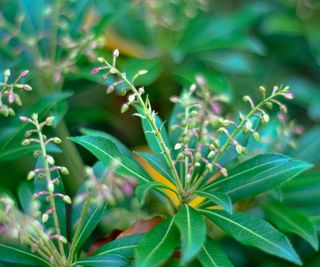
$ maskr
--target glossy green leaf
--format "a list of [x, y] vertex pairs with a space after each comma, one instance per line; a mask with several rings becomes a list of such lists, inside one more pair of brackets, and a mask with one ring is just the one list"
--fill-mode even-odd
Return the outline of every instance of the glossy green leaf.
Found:
[[158, 172], [165, 177], [172, 181], [173, 181], [172, 174], [171, 176], [170, 170], [161, 160], [152, 154], [151, 154], [144, 152], [138, 152], [137, 150], [136, 154], [141, 157], [145, 160]]
[[89, 129], [83, 128], [82, 130], [81, 128], [81, 133], [85, 134], [83, 135], [96, 136], [100, 136], [110, 140], [111, 141], [116, 145], [119, 151], [132, 159], [135, 160], [130, 150], [122, 143], [116, 138], [113, 136], [107, 133], [100, 131]]
[[[141, 118], [143, 131], [144, 131], [144, 134], [149, 146], [155, 155], [155, 156], [160, 158], [163, 162], [164, 164], [168, 164], [167, 163], [166, 159], [164, 155], [164, 150], [163, 150], [159, 140], [157, 139], [156, 134], [155, 134], [149, 121], [145, 118]], [[170, 149], [170, 145], [166, 129], [164, 124], [160, 118], [160, 117], [156, 115], [155, 118], [155, 122], [156, 126], [160, 133], [163, 139], [165, 145]], [[145, 116], [144, 112], [142, 108], [138, 106], [136, 106], [137, 111], [143, 116]]]
[[223, 192], [229, 195], [233, 201], [235, 200], [253, 196], [271, 189], [291, 179], [312, 166], [308, 163], [292, 159], [292, 158], [280, 155], [272, 154], [263, 154], [254, 157], [240, 164], [231, 170], [227, 177], [219, 179], [205, 188], [207, 190], [212, 189]]
[[0, 243], [0, 262], [7, 262], [19, 264], [23, 264], [35, 266], [51, 266], [49, 262], [44, 259], [43, 259], [35, 253], [31, 252], [28, 248], [24, 248], [16, 245]]
[[204, 220], [201, 214], [200, 214], [192, 208], [185, 204], [178, 212], [175, 218], [175, 223], [179, 230], [181, 236], [182, 246], [182, 254], [181, 261], [183, 265], [188, 262], [198, 253], [205, 241], [206, 233], [206, 228]]
[[179, 238], [178, 231], [174, 223], [174, 218], [169, 218], [156, 226], [143, 237], [137, 248], [136, 255], [136, 267], [147, 267], [152, 266], [154, 267], [159, 266], [167, 260], [172, 254], [177, 246], [179, 242]]
[[203, 197], [207, 199], [213, 204], [217, 205], [221, 207], [229, 213], [232, 214], [232, 202], [230, 198], [227, 194], [216, 191], [211, 191], [213, 192], [207, 191], [196, 191], [195, 194], [196, 194]]
[[124, 176], [132, 176], [136, 178], [141, 182], [147, 182], [150, 180], [148, 176], [144, 170], [134, 161], [127, 157], [122, 153], [119, 150], [115, 144], [109, 139], [105, 138], [101, 136], [83, 136], [79, 137], [72, 137], [68, 139], [83, 146], [92, 153], [101, 161], [108, 167], [113, 162], [118, 165], [114, 172]]
[[268, 219], [282, 231], [295, 233], [303, 238], [307, 241], [316, 249], [319, 247], [317, 234], [314, 226], [307, 216], [300, 212], [279, 202], [274, 200], [268, 202], [263, 205], [264, 211]]
[[266, 252], [288, 260], [297, 264], [303, 264], [291, 245], [287, 237], [267, 222], [262, 219], [261, 218], [239, 212], [234, 212], [232, 216], [224, 211], [214, 211], [204, 210], [201, 212], [205, 215], [222, 229], [243, 244], [256, 247]]
[[129, 262], [127, 259], [121, 256], [117, 255], [108, 254], [104, 254], [104, 255], [93, 256], [87, 258], [81, 259], [73, 263], [72, 266], [76, 266], [93, 267], [119, 267], [128, 266]]
[[144, 204], [147, 194], [150, 190], [164, 188], [172, 191], [173, 190], [169, 187], [161, 183], [157, 182], [147, 182], [149, 183], [144, 183], [137, 186], [135, 190], [135, 193], [138, 200], [141, 204], [142, 205]]
[[143, 234], [134, 234], [136, 235], [132, 235], [117, 239], [114, 240], [101, 247], [96, 251], [95, 250], [94, 255], [114, 254], [124, 256], [122, 257], [129, 258], [133, 258], [134, 256], [134, 252], [139, 242], [143, 236]]
[[[104, 204], [99, 205], [92, 203], [89, 207], [88, 211], [84, 220], [81, 226], [81, 229], [79, 234], [76, 240], [74, 240], [75, 244], [75, 250], [76, 252], [80, 250], [95, 229], [99, 223], [101, 218], [104, 214], [106, 209], [106, 205]], [[81, 204], [75, 205], [73, 206], [72, 215], [72, 225], [73, 235], [78, 224], [80, 215], [83, 208], [83, 203], [79, 203]]]
[[205, 243], [202, 247], [197, 257], [203, 267], [232, 267], [233, 265], [223, 250], [216, 242], [209, 238], [208, 237]]

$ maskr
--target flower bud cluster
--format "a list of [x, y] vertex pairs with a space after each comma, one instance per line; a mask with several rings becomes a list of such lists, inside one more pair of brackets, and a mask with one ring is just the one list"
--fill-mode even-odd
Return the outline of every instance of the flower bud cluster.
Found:
[[37, 216], [40, 216], [43, 224], [47, 223], [51, 216], [54, 223], [54, 233], [50, 235], [49, 239], [57, 239], [61, 255], [64, 255], [63, 243], [66, 243], [66, 238], [60, 234], [60, 229], [59, 222], [57, 218], [56, 203], [56, 199], [59, 198], [63, 200], [67, 204], [71, 204], [71, 198], [67, 195], [61, 193], [56, 190], [56, 186], [59, 185], [60, 181], [53, 172], [59, 172], [64, 175], [68, 175], [69, 173], [68, 169], [63, 166], [56, 165], [54, 157], [48, 154], [47, 147], [50, 143], [59, 144], [63, 141], [60, 138], [56, 137], [49, 138], [43, 134], [43, 128], [47, 126], [52, 126], [55, 118], [53, 117], [47, 117], [44, 121], [40, 122], [37, 114], [33, 113], [31, 117], [21, 116], [20, 120], [34, 126], [31, 129], [26, 131], [25, 138], [22, 142], [22, 145], [38, 144], [39, 148], [34, 152], [34, 156], [43, 160], [41, 166], [29, 172], [27, 179], [30, 180], [37, 178], [38, 179], [45, 179], [46, 183], [47, 189], [43, 191], [38, 191], [33, 194], [33, 201], [44, 196], [50, 207], [42, 214], [38, 212]]
[[48, 250], [52, 250], [52, 253], [56, 253], [56, 249], [54, 244], [50, 240], [50, 233], [46, 232], [41, 224], [36, 220], [32, 216], [24, 214], [17, 209], [13, 200], [9, 197], [3, 194], [0, 198], [0, 236], [2, 241], [11, 241], [18, 242], [21, 244], [30, 248], [32, 252], [38, 253], [41, 257], [49, 258]]
[[86, 167], [87, 179], [84, 185], [85, 187], [84, 192], [78, 195], [75, 200], [75, 203], [81, 202], [89, 198], [93, 200], [96, 204], [100, 205], [102, 203], [108, 203], [108, 205], [114, 205], [118, 202], [124, 200], [125, 197], [130, 197], [133, 195], [135, 184], [135, 179], [128, 177], [120, 177], [114, 173], [113, 169], [116, 167], [112, 166], [105, 170], [102, 176], [97, 176], [94, 171], [91, 167]]
[[10, 80], [11, 73], [10, 69], [6, 69], [3, 74], [4, 79], [0, 84], [0, 114], [6, 117], [15, 115], [14, 109], [10, 106], [13, 104], [20, 106], [22, 105], [22, 102], [20, 97], [17, 91], [31, 91], [32, 89], [30, 85], [23, 83], [21, 83], [21, 80], [29, 75], [29, 71], [28, 70], [22, 71], [18, 77], [17, 77], [13, 83], [9, 83], [9, 78]]
[[[143, 95], [145, 91], [143, 87], [139, 87], [136, 92], [132, 92], [129, 87], [127, 86], [133, 85], [137, 79], [141, 76], [145, 75], [149, 72], [146, 70], [140, 70], [134, 75], [130, 81], [127, 79], [127, 75], [123, 72], [121, 73], [116, 67], [116, 63], [120, 53], [118, 49], [113, 51], [113, 55], [112, 64], [109, 64], [104, 58], [100, 57], [97, 60], [101, 63], [105, 64], [104, 66], [98, 67], [93, 68], [91, 72], [92, 74], [96, 74], [102, 71], [105, 71], [102, 76], [102, 81], [109, 83], [105, 93], [110, 94], [116, 92], [121, 96], [127, 96], [127, 101], [122, 105], [121, 109], [121, 113], [125, 113], [132, 105], [138, 103], [138, 99]], [[130, 90], [132, 94], [127, 94]]]

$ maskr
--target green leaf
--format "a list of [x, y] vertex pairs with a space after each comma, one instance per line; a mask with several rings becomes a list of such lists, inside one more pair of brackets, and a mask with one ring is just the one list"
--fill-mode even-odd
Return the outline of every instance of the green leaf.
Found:
[[19, 264], [23, 264], [35, 266], [51, 266], [50, 263], [45, 260], [39, 256], [35, 253], [31, 252], [29, 249], [14, 245], [10, 244], [8, 244], [0, 243], [0, 256], [1, 254], [0, 263], [1, 261], [5, 262], [9, 262]]
[[59, 103], [72, 95], [72, 93], [68, 92], [63, 92], [50, 95], [42, 98], [35, 104], [31, 108], [23, 110], [23, 112], [10, 120], [5, 129], [0, 129], [0, 161], [5, 161], [15, 159], [21, 156], [29, 154], [33, 152], [37, 146], [29, 145], [31, 146], [21, 146], [21, 141], [23, 140], [25, 131], [31, 126], [19, 120], [19, 115], [29, 116], [33, 113], [38, 113], [40, 118], [42, 118], [47, 115], [48, 115], [49, 111]]
[[232, 216], [224, 211], [214, 211], [204, 210], [201, 212], [226, 232], [243, 244], [256, 247], [266, 252], [280, 257], [301, 265], [302, 263], [286, 236], [279, 231], [267, 222], [262, 219], [261, 218], [239, 212], [234, 212]]
[[138, 246], [136, 253], [136, 267], [147, 267], [152, 266], [154, 267], [159, 266], [167, 260], [171, 256], [179, 242], [179, 237], [178, 232], [174, 223], [174, 218], [169, 218], [156, 226], [144, 236]]
[[312, 205], [319, 206], [320, 184], [320, 173], [313, 173], [311, 174], [306, 174], [300, 175], [294, 179], [286, 183], [281, 187], [282, 197], [284, 202], [296, 205], [303, 206], [307, 206]]
[[95, 250], [94, 255], [115, 254], [120, 255], [126, 258], [133, 258], [134, 256], [134, 252], [139, 242], [143, 236], [143, 234], [135, 234], [137, 235], [132, 235], [117, 239], [114, 240], [101, 247], [96, 251]]
[[24, 212], [31, 215], [32, 209], [32, 199], [33, 191], [32, 187], [30, 183], [26, 181], [23, 181], [20, 185], [18, 189], [18, 193], [19, 199], [20, 204]]
[[312, 168], [310, 164], [281, 155], [269, 154], [263, 154], [252, 158], [238, 165], [230, 171], [228, 177], [219, 179], [205, 188], [208, 190], [213, 189], [223, 192], [229, 195], [232, 200], [236, 200], [256, 195], [271, 189], [291, 179], [307, 169]]
[[182, 264], [186, 264], [188, 262], [198, 253], [205, 241], [206, 233], [206, 228], [204, 220], [201, 214], [200, 214], [192, 208], [185, 204], [178, 212], [175, 218], [175, 223], [179, 230], [181, 236], [182, 244], [182, 255], [181, 260]]
[[113, 136], [107, 133], [101, 131], [89, 129], [83, 128], [82, 130], [81, 128], [81, 133], [85, 134], [83, 135], [96, 136], [100, 136], [110, 140], [112, 142], [116, 145], [119, 151], [129, 157], [133, 160], [135, 160], [130, 150], [122, 143], [116, 138]]
[[137, 186], [135, 190], [135, 193], [138, 200], [141, 204], [142, 205], [144, 204], [147, 193], [151, 190], [159, 188], [164, 188], [174, 192], [171, 188], [161, 183], [157, 182], [147, 182], [149, 183], [144, 183]]
[[[82, 223], [80, 232], [77, 239], [78, 240], [72, 241], [75, 242], [75, 251], [80, 251], [80, 250], [92, 233], [99, 223], [101, 218], [105, 212], [106, 206], [107, 205], [99, 205], [92, 203], [93, 204], [89, 205], [89, 209], [83, 223]], [[72, 213], [72, 220], [73, 232], [72, 234], [74, 235], [75, 228], [77, 227], [79, 218], [82, 210], [84, 207], [83, 208], [83, 203], [76, 205], [73, 206]]]
[[[163, 163], [167, 165], [167, 162], [164, 154], [164, 150], [163, 150], [159, 140], [157, 139], [156, 135], [153, 130], [150, 122], [145, 118], [145, 114], [143, 109], [141, 107], [137, 106], [136, 107], [137, 111], [144, 117], [142, 118], [141, 119], [142, 125], [146, 140], [147, 140], [149, 146], [155, 155], [155, 156], [160, 158], [163, 162]], [[159, 130], [165, 145], [170, 149], [170, 143], [168, 137], [167, 132], [163, 123], [159, 116], [155, 115], [155, 123], [156, 125], [158, 130]]]
[[230, 198], [227, 194], [215, 191], [211, 192], [205, 191], [196, 191], [195, 194], [196, 194], [203, 197], [207, 199], [214, 204], [219, 206], [221, 207], [229, 213], [232, 214], [232, 202]]
[[108, 167], [113, 162], [117, 164], [115, 171], [117, 174], [125, 176], [132, 176], [136, 178], [141, 182], [146, 182], [150, 181], [150, 179], [144, 170], [134, 161], [127, 157], [122, 153], [119, 150], [115, 144], [110, 140], [101, 136], [83, 136], [79, 137], [72, 137], [68, 139], [83, 146], [92, 153], [101, 161]]
[[141, 152], [136, 151], [135, 153], [139, 156], [143, 158], [145, 160], [158, 172], [165, 177], [172, 181], [173, 181], [172, 175], [170, 173], [170, 169], [160, 160], [155, 156], [152, 154]]
[[109, 254], [105, 254], [105, 255], [94, 256], [82, 259], [79, 260], [73, 263], [72, 266], [79, 266], [79, 265], [87, 267], [117, 267], [128, 266], [129, 262], [126, 258], [122, 257], [123, 256]]
[[315, 228], [312, 223], [307, 216], [300, 212], [277, 201], [273, 200], [268, 202], [263, 205], [264, 211], [268, 219], [281, 230], [283, 231], [295, 233], [303, 238], [307, 241], [317, 250], [319, 246], [317, 234]]
[[202, 247], [197, 257], [203, 267], [232, 267], [233, 265], [223, 250], [216, 242], [209, 238], [208, 237], [205, 243]]
[[320, 139], [318, 138], [320, 134], [320, 126], [316, 126], [318, 127], [313, 127], [312, 129], [305, 133], [303, 135], [299, 140], [297, 148], [292, 151], [291, 156], [311, 163], [315, 163], [319, 161], [320, 161], [320, 157], [319, 153], [320, 147]]

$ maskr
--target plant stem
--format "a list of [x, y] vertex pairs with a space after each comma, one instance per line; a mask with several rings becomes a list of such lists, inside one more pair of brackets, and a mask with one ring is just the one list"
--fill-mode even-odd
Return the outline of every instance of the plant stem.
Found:
[[175, 180], [175, 184], [177, 188], [178, 192], [178, 195], [181, 199], [181, 195], [183, 195], [184, 190], [177, 171], [176, 169], [173, 161], [170, 154], [170, 151], [166, 145], [161, 135], [160, 131], [156, 125], [155, 121], [148, 109], [144, 101], [138, 91], [132, 83], [128, 80], [126, 76], [117, 69], [113, 67], [105, 60], [105, 64], [111, 69], [111, 68], [115, 69], [115, 74], [119, 77], [128, 85], [131, 90], [135, 95], [139, 103], [143, 109], [147, 119], [148, 120], [163, 151], [168, 165], [172, 173]]
[[[235, 137], [242, 129], [242, 128], [247, 121], [262, 107], [268, 102], [279, 95], [281, 95], [280, 90], [280, 92], [273, 94], [272, 94], [267, 98], [263, 99], [259, 104], [252, 108], [245, 118], [243, 119], [232, 133], [228, 138], [227, 140], [221, 148], [212, 162], [212, 164], [215, 168], [215, 165], [224, 153], [228, 148], [230, 144]], [[205, 178], [209, 172], [209, 171], [210, 170], [206, 169], [195, 183], [193, 187], [192, 188], [192, 192], [198, 189], [198, 187], [202, 182]]]
[[[41, 131], [41, 128], [38, 122], [36, 122], [36, 127], [37, 127], [40, 144], [43, 158], [46, 179], [48, 184], [51, 183], [51, 175], [49, 165], [46, 159], [47, 158], [47, 154], [46, 147], [43, 135]], [[55, 230], [57, 235], [61, 236], [61, 232], [58, 218], [56, 209], [55, 200], [53, 194], [49, 189], [48, 191], [49, 195], [48, 196], [49, 203], [52, 209], [52, 215], [53, 217]], [[60, 253], [64, 259], [65, 258], [65, 254], [63, 245], [62, 241], [58, 239], [59, 240], [57, 240], [60, 252]]]
[[78, 220], [74, 235], [73, 234], [72, 242], [70, 248], [68, 257], [67, 262], [67, 266], [71, 266], [72, 264], [77, 243], [78, 243], [78, 239], [80, 234], [85, 217], [87, 214], [88, 213], [91, 200], [92, 200], [91, 197], [88, 197], [84, 204], [84, 205], [81, 212], [79, 220]]

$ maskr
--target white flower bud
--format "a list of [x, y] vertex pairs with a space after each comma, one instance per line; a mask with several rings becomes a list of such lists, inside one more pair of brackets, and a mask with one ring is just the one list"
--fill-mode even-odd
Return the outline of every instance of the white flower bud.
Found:
[[44, 213], [42, 216], [42, 222], [45, 223], [48, 221], [49, 217], [47, 213]]
[[258, 132], [254, 132], [253, 135], [254, 138], [258, 143], [260, 139], [260, 136]]
[[27, 177], [27, 180], [32, 180], [35, 176], [35, 172], [34, 171], [30, 171]]
[[174, 147], [175, 150], [178, 150], [182, 148], [182, 144], [181, 143], [177, 143]]
[[113, 52], [113, 56], [116, 57], [120, 56], [119, 55], [119, 50], [117, 49], [116, 48]]
[[50, 181], [48, 184], [48, 191], [51, 193], [55, 192], [54, 191], [54, 184]]
[[123, 104], [121, 108], [121, 113], [125, 113], [129, 108], [129, 105], [127, 104]]
[[22, 141], [21, 145], [26, 146], [30, 144], [31, 143], [29, 139], [26, 139]]
[[146, 70], [140, 70], [138, 73], [138, 75], [144, 75], [148, 73], [148, 71]]
[[61, 169], [61, 173], [64, 175], [69, 175], [69, 171], [66, 167], [62, 167]]
[[66, 196], [63, 197], [63, 201], [68, 204], [72, 204], [72, 201], [70, 197], [66, 195]]
[[47, 162], [51, 165], [54, 165], [55, 163], [55, 161], [53, 157], [49, 155], [47, 155], [46, 158]]

